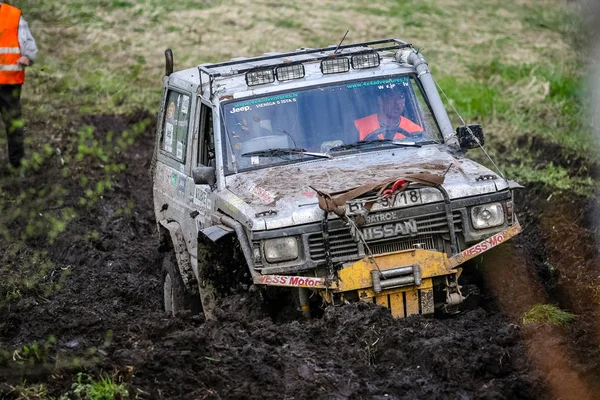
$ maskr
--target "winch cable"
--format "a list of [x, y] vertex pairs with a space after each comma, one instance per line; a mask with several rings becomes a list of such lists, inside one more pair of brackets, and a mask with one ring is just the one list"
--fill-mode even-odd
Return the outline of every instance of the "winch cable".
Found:
[[329, 212], [325, 211], [322, 221], [322, 234], [325, 251], [325, 257], [328, 270], [330, 276], [334, 276], [334, 271], [332, 259], [331, 254], [331, 248], [330, 243], [328, 222]]
[[[372, 263], [374, 264], [380, 275], [382, 279], [387, 279], [382, 273], [381, 269], [378, 265], [373, 253], [371, 250], [362, 233], [354, 220], [353, 220], [345, 214], [341, 218], [346, 220], [349, 225], [351, 225], [353, 231], [356, 232], [356, 236], [361, 242], [367, 250], [367, 256]], [[409, 185], [409, 183], [401, 179], [395, 182], [395, 183], [389, 183], [394, 187], [396, 183], [402, 181], [404, 183], [396, 189], [392, 189], [396, 194], [403, 191], [407, 189]], [[388, 186], [383, 186], [379, 191], [377, 196], [378, 200], [387, 196], [383, 194]]]
[[[347, 202], [359, 197], [373, 190], [377, 190], [377, 199], [381, 198], [390, 186], [399, 192], [405, 190], [411, 182], [420, 183], [429, 186], [435, 186], [442, 185], [444, 180], [444, 176], [433, 174], [420, 173], [418, 174], [409, 174], [389, 181], [374, 183], [369, 183], [347, 191], [340, 195], [335, 197], [314, 187], [309, 185], [310, 188], [317, 193], [319, 201], [319, 207], [325, 212], [322, 222], [323, 237], [325, 246], [325, 250], [326, 262], [331, 270], [331, 257], [329, 245], [328, 218], [330, 212], [332, 212], [351, 225], [356, 233], [356, 237], [364, 244], [367, 250], [369, 258], [381, 275], [381, 270], [378, 265], [371, 250], [355, 222], [347, 216], [344, 206]], [[402, 185], [396, 186], [402, 180]]]
[[432, 75], [432, 79], [439, 90], [443, 95], [450, 106], [454, 111], [462, 123], [467, 129], [470, 134], [473, 138], [496, 169], [500, 176], [506, 181], [507, 180], [504, 174], [500, 168], [493, 160], [479, 140], [473, 133], [464, 120], [460, 114], [454, 106], [442, 88], [438, 83], [436, 79]]
[[371, 262], [375, 265], [376, 268], [379, 272], [383, 279], [388, 279], [382, 275], [382, 272], [377, 263], [372, 251], [371, 250], [358, 226], [356, 224], [350, 217], [344, 216], [348, 224], [351, 225], [353, 231], [356, 232], [356, 236], [361, 242], [365, 247], [367, 251], [367, 256]]

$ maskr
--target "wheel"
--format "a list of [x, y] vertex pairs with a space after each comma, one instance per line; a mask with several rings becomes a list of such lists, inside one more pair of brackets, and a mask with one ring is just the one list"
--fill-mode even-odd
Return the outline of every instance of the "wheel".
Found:
[[217, 243], [210, 242], [209, 240], [199, 240], [197, 250], [198, 269], [200, 297], [204, 314], [206, 319], [216, 319], [215, 308], [217, 301], [221, 302], [225, 297], [247, 291], [247, 288], [253, 283], [249, 277], [248, 268], [244, 257], [239, 246], [236, 239], [233, 237], [223, 238]]
[[174, 316], [183, 311], [188, 311], [194, 314], [199, 314], [202, 310], [200, 299], [197, 293], [191, 293], [186, 289], [178, 268], [174, 252], [172, 250], [164, 254], [162, 266], [163, 288], [163, 299], [164, 309], [166, 313]]

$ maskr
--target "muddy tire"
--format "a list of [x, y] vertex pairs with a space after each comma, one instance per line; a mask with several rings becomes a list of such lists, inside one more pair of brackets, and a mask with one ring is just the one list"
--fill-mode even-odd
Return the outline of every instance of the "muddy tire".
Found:
[[216, 319], [215, 310], [217, 303], [222, 303], [223, 299], [232, 295], [247, 291], [252, 283], [245, 260], [235, 237], [222, 238], [217, 244], [207, 240], [200, 240], [198, 244], [197, 253], [200, 296], [204, 313], [206, 319]]
[[188, 311], [194, 314], [199, 314], [202, 308], [199, 296], [195, 293], [191, 293], [186, 289], [177, 265], [174, 253], [171, 251], [164, 255], [162, 266], [163, 302], [164, 309], [167, 314], [175, 316], [183, 311]]

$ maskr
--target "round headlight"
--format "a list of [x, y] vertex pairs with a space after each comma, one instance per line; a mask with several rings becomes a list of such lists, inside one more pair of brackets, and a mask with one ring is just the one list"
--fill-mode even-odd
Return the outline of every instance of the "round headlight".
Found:
[[266, 240], [264, 243], [264, 252], [266, 260], [271, 263], [287, 261], [297, 259], [299, 254], [298, 247], [298, 243], [295, 237], [284, 237], [286, 238], [281, 238]]
[[471, 208], [471, 218], [474, 229], [483, 229], [498, 226], [504, 224], [504, 214], [502, 206], [500, 203], [491, 203], [486, 205], [476, 206]]

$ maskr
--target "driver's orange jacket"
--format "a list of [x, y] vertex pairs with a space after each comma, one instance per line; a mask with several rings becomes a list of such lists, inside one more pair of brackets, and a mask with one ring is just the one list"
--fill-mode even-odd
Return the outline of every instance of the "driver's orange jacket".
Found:
[[[372, 132], [380, 128], [381, 126], [377, 114], [374, 114], [355, 120], [354, 123], [359, 133], [359, 139], [362, 140]], [[406, 118], [401, 115], [400, 121], [398, 126], [409, 133], [422, 132], [423, 128], [417, 124]], [[402, 139], [407, 137], [400, 133], [395, 133], [397, 134], [393, 138], [397, 140]], [[382, 133], [378, 137], [383, 138]]]
[[5, 3], [0, 3], [0, 85], [11, 84], [23, 84], [25, 76], [24, 68], [17, 63], [21, 55], [20, 47], [18, 39], [18, 31], [21, 14], [20, 10]]

